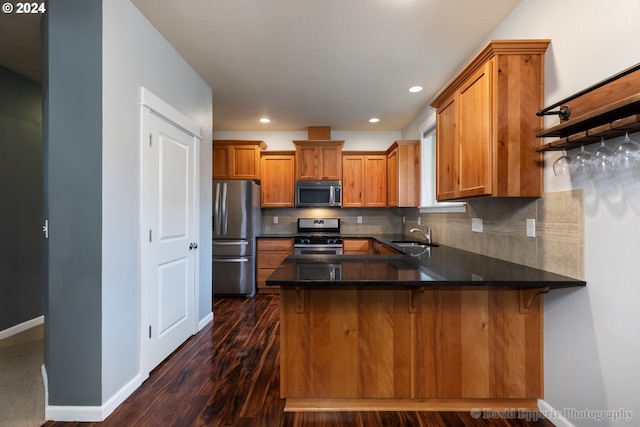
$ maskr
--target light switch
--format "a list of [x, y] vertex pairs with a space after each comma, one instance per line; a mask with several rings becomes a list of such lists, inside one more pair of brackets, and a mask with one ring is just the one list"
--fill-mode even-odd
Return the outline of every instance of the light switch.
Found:
[[480, 218], [472, 218], [472, 231], [482, 233], [483, 231], [483, 220]]
[[527, 219], [526, 222], [526, 233], [527, 237], [534, 237], [536, 236], [535, 225], [535, 219]]
[[357, 216], [357, 223], [360, 224], [362, 223], [362, 216]]
[[273, 224], [278, 224], [278, 218], [279, 217], [275, 216], [273, 218]]

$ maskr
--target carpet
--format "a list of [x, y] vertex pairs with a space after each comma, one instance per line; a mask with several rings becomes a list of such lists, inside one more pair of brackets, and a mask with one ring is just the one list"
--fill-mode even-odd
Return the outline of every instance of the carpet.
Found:
[[0, 340], [0, 427], [39, 427], [45, 422], [44, 391], [41, 369], [44, 362], [43, 325], [39, 325], [10, 337]]

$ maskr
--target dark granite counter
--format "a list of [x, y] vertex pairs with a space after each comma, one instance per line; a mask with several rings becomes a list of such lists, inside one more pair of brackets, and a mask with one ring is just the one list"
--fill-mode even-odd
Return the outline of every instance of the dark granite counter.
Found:
[[453, 286], [473, 287], [486, 286], [501, 288], [538, 288], [542, 287], [557, 288], [586, 286], [584, 281], [525, 266], [442, 245], [425, 248], [402, 248], [391, 242], [395, 240], [419, 240], [415, 236], [393, 235], [342, 235], [346, 237], [374, 238], [380, 242], [405, 252], [399, 255], [290, 255], [266, 281], [266, 285], [275, 286], [398, 286], [402, 287]]

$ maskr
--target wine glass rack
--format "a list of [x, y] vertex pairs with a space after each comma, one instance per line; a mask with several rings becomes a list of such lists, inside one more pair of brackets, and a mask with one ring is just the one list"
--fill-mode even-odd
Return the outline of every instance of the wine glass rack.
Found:
[[[541, 145], [535, 149], [539, 151], [559, 151], [599, 142], [604, 138], [605, 140], [640, 131], [640, 63], [604, 80], [538, 112], [538, 116], [553, 114], [559, 116], [560, 123], [536, 133], [536, 137], [542, 138], [555, 137], [559, 139]], [[557, 107], [561, 108], [557, 111], [550, 110]]]

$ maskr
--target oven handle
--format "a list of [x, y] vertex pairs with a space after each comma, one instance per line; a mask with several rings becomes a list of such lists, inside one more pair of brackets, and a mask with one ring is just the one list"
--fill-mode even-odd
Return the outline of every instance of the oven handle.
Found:
[[333, 244], [329, 245], [321, 244], [294, 244], [294, 248], [310, 248], [325, 249], [338, 248], [342, 248], [343, 246], [339, 244]]

